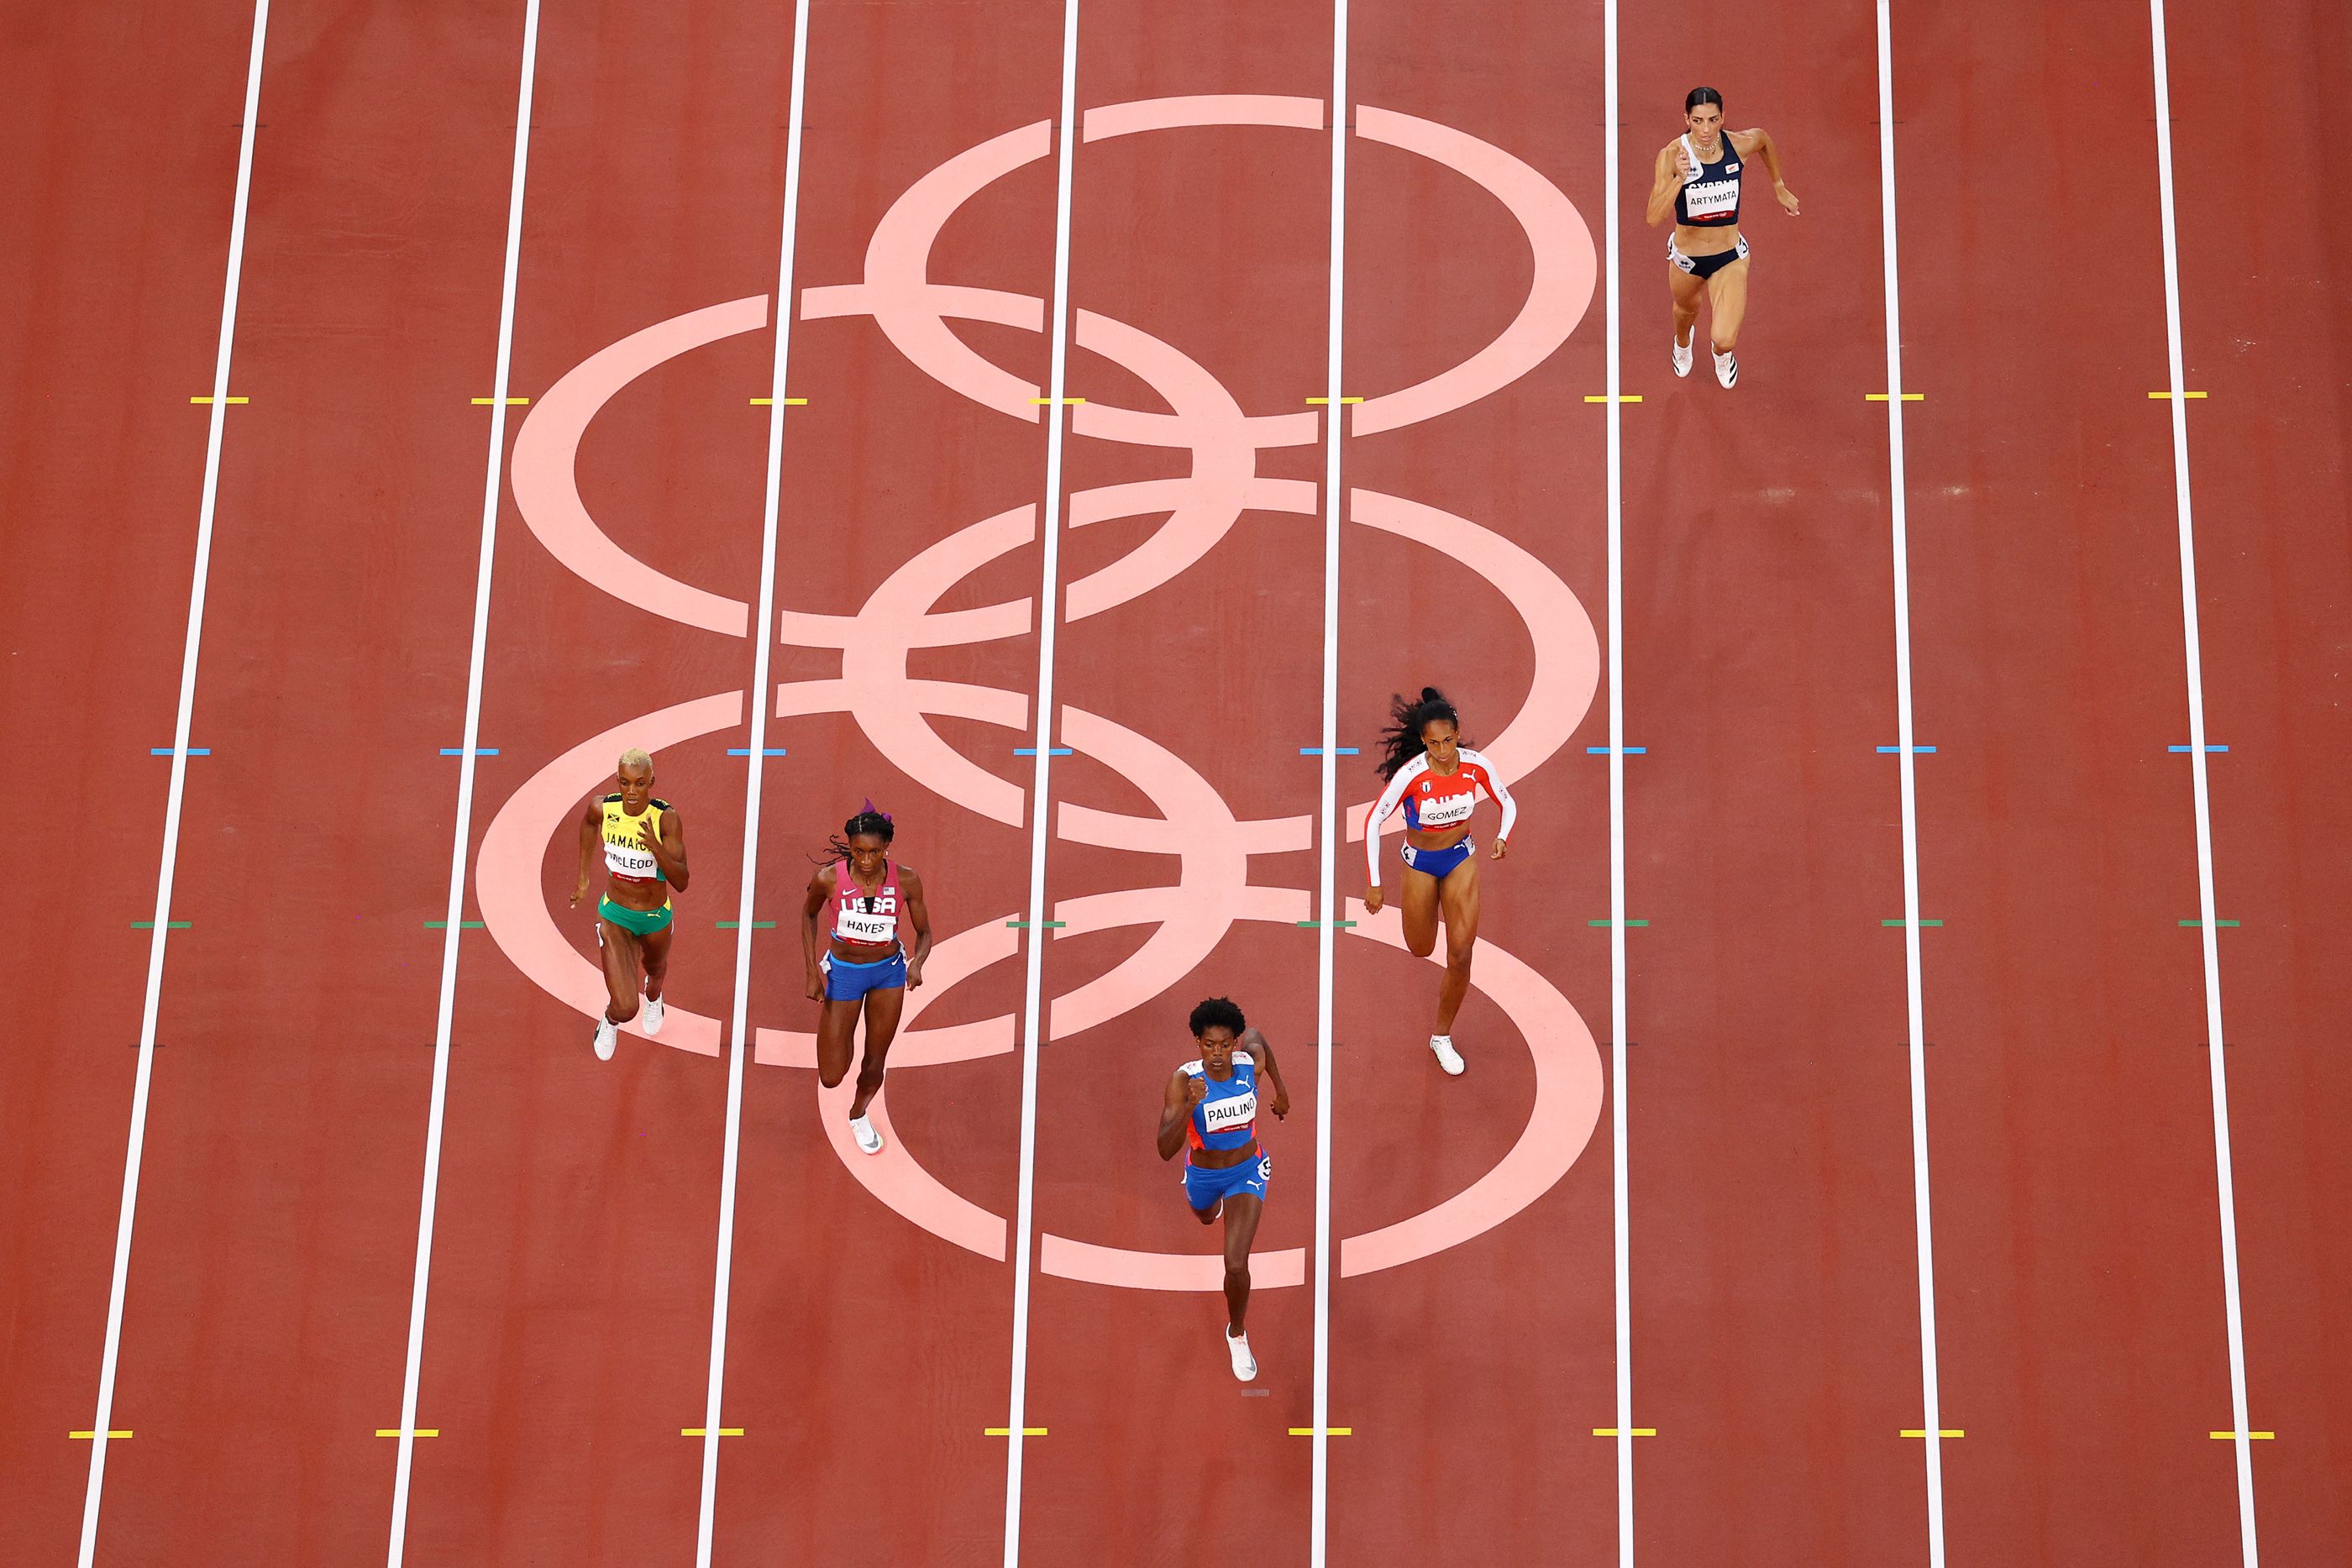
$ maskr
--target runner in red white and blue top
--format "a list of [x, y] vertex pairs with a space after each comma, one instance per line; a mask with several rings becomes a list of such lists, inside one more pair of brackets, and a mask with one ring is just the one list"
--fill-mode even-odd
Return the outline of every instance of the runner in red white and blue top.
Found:
[[1479, 919], [1479, 871], [1469, 827], [1476, 801], [1483, 796], [1498, 803], [1503, 816], [1489, 854], [1496, 860], [1505, 858], [1517, 807], [1491, 761], [1460, 744], [1458, 714], [1434, 687], [1423, 687], [1418, 699], [1392, 698], [1392, 725], [1383, 732], [1384, 756], [1377, 767], [1388, 784], [1367, 821], [1365, 831], [1369, 875], [1366, 908], [1375, 914], [1384, 906], [1381, 881], [1381, 827], [1401, 806], [1405, 813], [1402, 914], [1406, 946], [1418, 957], [1433, 953], [1441, 913], [1446, 931], [1447, 956], [1431, 1048], [1444, 1071], [1457, 1076], [1465, 1070], [1450, 1032], [1467, 989]]
[[1250, 1287], [1248, 1259], [1270, 1180], [1271, 1162], [1257, 1136], [1260, 1076], [1274, 1091], [1265, 1104], [1278, 1119], [1286, 1117], [1290, 1100], [1269, 1043], [1229, 998], [1205, 999], [1192, 1009], [1188, 1022], [1200, 1055], [1176, 1071], [1166, 1087], [1157, 1136], [1158, 1152], [1164, 1161], [1185, 1150], [1184, 1190], [1194, 1217], [1204, 1226], [1224, 1219], [1223, 1289], [1228, 1309], [1225, 1342], [1234, 1375], [1244, 1383], [1255, 1379], [1257, 1364], [1247, 1342], [1244, 1322]]
[[[821, 1004], [815, 1051], [821, 1082], [827, 1090], [837, 1086], [848, 1071], [857, 1022], [862, 1013], [866, 1028], [865, 1049], [850, 1113], [850, 1129], [862, 1153], [880, 1154], [884, 1141], [866, 1113], [883, 1083], [887, 1054], [900, 1020], [907, 990], [922, 986], [921, 971], [932, 943], [923, 883], [912, 868], [892, 861], [887, 852], [896, 834], [892, 819], [867, 800], [863, 810], [845, 822], [842, 836], [831, 840], [805, 894], [803, 925], [807, 970], [806, 995]], [[901, 934], [906, 928], [914, 936], [910, 953]]]

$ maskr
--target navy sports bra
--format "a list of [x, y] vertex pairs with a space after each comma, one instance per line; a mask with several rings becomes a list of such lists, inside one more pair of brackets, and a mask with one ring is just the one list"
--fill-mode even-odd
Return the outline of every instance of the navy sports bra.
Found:
[[[1676, 193], [1676, 224], [1693, 226], [1736, 226], [1738, 222], [1741, 158], [1733, 145], [1729, 131], [1721, 134], [1717, 159], [1700, 164], [1691, 180]], [[1682, 140], [1696, 162], [1698, 155], [1696, 146], [1687, 136]]]

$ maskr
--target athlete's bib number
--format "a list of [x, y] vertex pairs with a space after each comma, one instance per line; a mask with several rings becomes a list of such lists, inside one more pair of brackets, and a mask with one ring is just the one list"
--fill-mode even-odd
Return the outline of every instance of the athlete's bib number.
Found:
[[1737, 209], [1739, 185], [1736, 179], [1724, 179], [1706, 183], [1685, 185], [1683, 192], [1687, 214], [1693, 219], [1730, 214]]
[[1254, 1123], [1256, 1106], [1255, 1093], [1252, 1091], [1226, 1098], [1204, 1101], [1202, 1104], [1203, 1132], [1210, 1136], [1235, 1127], [1245, 1127]]
[[896, 898], [887, 894], [867, 898], [860, 895], [857, 907], [844, 902], [838, 910], [834, 936], [843, 941], [868, 945], [886, 944], [896, 938]]

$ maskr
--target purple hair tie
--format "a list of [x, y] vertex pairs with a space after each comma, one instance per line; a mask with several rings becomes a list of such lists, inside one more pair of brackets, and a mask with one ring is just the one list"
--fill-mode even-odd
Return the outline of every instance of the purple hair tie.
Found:
[[889, 813], [878, 811], [870, 796], [864, 799], [862, 814], [870, 814], [879, 816], [885, 822], [893, 822], [893, 819]]

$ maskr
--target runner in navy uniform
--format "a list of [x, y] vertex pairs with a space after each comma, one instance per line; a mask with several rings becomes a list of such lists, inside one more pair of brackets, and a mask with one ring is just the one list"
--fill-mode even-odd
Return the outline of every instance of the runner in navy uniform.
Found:
[[1735, 386], [1738, 371], [1734, 351], [1746, 308], [1749, 249], [1738, 228], [1741, 172], [1748, 159], [1760, 159], [1772, 178], [1775, 196], [1791, 217], [1799, 214], [1798, 200], [1783, 183], [1776, 144], [1765, 130], [1724, 131], [1721, 94], [1712, 88], [1696, 88], [1686, 97], [1686, 133], [1659, 151], [1646, 220], [1654, 227], [1672, 210], [1675, 222], [1668, 250], [1675, 329], [1673, 361], [1676, 376], [1687, 376], [1693, 362], [1693, 335], [1702, 292], [1711, 306], [1710, 346], [1718, 382], [1726, 388]]

